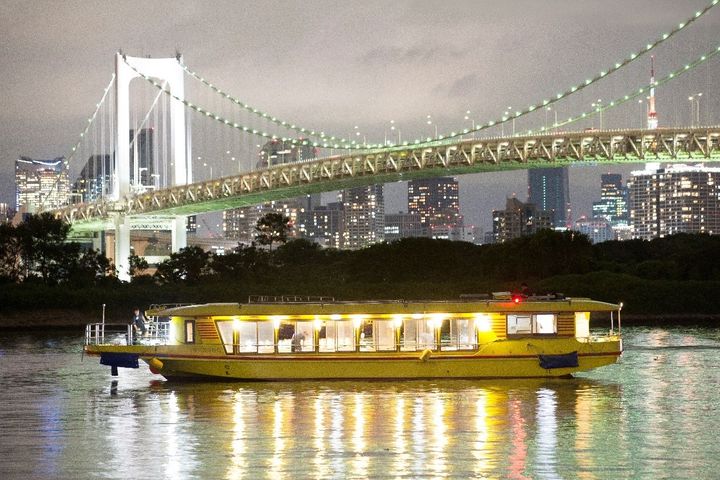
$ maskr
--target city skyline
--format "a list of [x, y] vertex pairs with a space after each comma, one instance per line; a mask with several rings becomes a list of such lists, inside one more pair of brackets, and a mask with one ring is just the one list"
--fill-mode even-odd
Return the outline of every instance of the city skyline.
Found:
[[[9, 40], [0, 55], [0, 74], [12, 95], [6, 97], [1, 119], [0, 178], [0, 201], [12, 202], [14, 160], [22, 155], [38, 158], [52, 158], [66, 154], [94, 105], [112, 69], [111, 56], [119, 47], [133, 55], [167, 56], [181, 50], [188, 63], [264, 110], [343, 133], [358, 125], [363, 137], [377, 141], [402, 134], [404, 138], [425, 134], [435, 127], [445, 131], [495, 116], [514, 105], [526, 105], [616, 61], [708, 3], [700, 0], [679, 4], [641, 1], [629, 7], [617, 1], [599, 6], [560, 1], [504, 6], [478, 2], [461, 2], [440, 8], [436, 2], [367, 3], [362, 8], [339, 4], [277, 4], [251, 5], [241, 12], [231, 3], [216, 3], [212, 9], [181, 1], [169, 23], [164, 9], [158, 6], [134, 7], [132, 2], [108, 6], [61, 4], [52, 20], [42, 14], [42, 2], [8, 2], [3, 5], [2, 27]], [[462, 213], [468, 223], [490, 228], [489, 212], [502, 206], [509, 195], [526, 200], [526, 176], [513, 172], [459, 176]], [[570, 168], [570, 198], [576, 218], [590, 212], [599, 173], [616, 172], [625, 175], [638, 166], [589, 166]], [[687, 117], [687, 103], [672, 106], [664, 86], [656, 91], [659, 126]], [[706, 46], [719, 19], [715, 11], [694, 27], [684, 40]], [[697, 115], [701, 120], [714, 118], [719, 100], [707, 92]], [[388, 184], [385, 188], [388, 212], [403, 201], [402, 184]], [[538, 28], [503, 29], [521, 10]], [[438, 23], [452, 26], [460, 41], [421, 26]], [[678, 88], [695, 94], [704, 89], [708, 80], [695, 79]], [[76, 25], [54, 39], [51, 26], [58, 22]], [[669, 70], [669, 56], [655, 58], [658, 75]], [[299, 65], [312, 65], [320, 56], [317, 46], [322, 44], [322, 70], [302, 69]], [[40, 38], [28, 38], [27, 22], [46, 33]], [[249, 26], [241, 35], [234, 35], [226, 28], [233, 23]], [[403, 80], [400, 72], [422, 69], [423, 75]], [[392, 32], [393, 21], [402, 27], [379, 40], [373, 31]], [[271, 25], [255, 25], [254, 19], [272, 17]], [[503, 60], [511, 52], [520, 70]], [[122, 28], [112, 22], [114, 18], [128, 18]], [[496, 65], [492, 75], [485, 68], [466, 65]], [[612, 13], [620, 8], [629, 13], [619, 18]], [[88, 41], [88, 31], [102, 32]], [[349, 35], [356, 42], [337, 42]], [[640, 78], [650, 75], [645, 64]], [[480, 30], [475, 18], [484, 18]], [[614, 126], [607, 116], [605, 127]], [[560, 69], [569, 62], [574, 68]], [[383, 82], [376, 81], [380, 70]]]

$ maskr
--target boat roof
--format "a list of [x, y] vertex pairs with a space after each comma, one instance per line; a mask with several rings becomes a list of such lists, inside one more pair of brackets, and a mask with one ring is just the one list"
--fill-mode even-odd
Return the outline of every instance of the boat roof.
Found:
[[526, 297], [516, 303], [512, 298], [476, 300], [444, 301], [414, 301], [392, 300], [357, 301], [250, 303], [209, 303], [167, 307], [160, 305], [151, 307], [146, 313], [153, 316], [214, 317], [253, 315], [324, 315], [393, 314], [472, 313], [554, 312], [607, 312], [619, 310], [621, 305], [598, 301], [587, 298], [564, 298]]

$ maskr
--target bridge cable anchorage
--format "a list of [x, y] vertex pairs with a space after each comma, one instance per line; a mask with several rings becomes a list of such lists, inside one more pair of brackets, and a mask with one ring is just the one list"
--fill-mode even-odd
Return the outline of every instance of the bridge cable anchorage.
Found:
[[[562, 127], [591, 117], [598, 113], [607, 111], [645, 94], [650, 88], [663, 85], [673, 80], [703, 64], [720, 53], [720, 45], [702, 55], [691, 62], [671, 72], [664, 77], [652, 83], [642, 86], [631, 93], [618, 98], [602, 106], [589, 111], [583, 112], [574, 117], [571, 117], [564, 121], [556, 123], [552, 128]], [[537, 133], [532, 130], [528, 130], [525, 134], [530, 135]]]
[[[533, 105], [512, 115], [489, 121], [475, 128], [444, 134], [428, 140], [416, 140], [412, 142], [404, 142], [403, 146], [416, 145], [422, 145], [470, 134], [507, 123], [515, 119], [520, 118], [538, 109], [555, 103], [587, 87], [625, 67], [649, 52], [704, 15], [717, 4], [720, 0], [713, 0], [712, 2], [679, 24], [668, 33], [663, 34], [653, 42], [648, 44], [620, 62], [616, 62], [612, 67], [602, 71], [594, 77], [568, 89], [548, 100], [544, 100]], [[323, 146], [323, 148], [331, 148], [364, 150], [381, 148], [379, 145], [362, 146], [353, 144], [350, 140], [337, 136], [327, 137], [322, 130], [318, 136], [315, 130], [304, 128], [281, 120], [249, 105], [241, 100], [222, 90], [191, 69], [181, 61], [180, 65], [187, 73], [221, 96], [240, 106], [249, 112], [275, 124], [309, 136], [318, 137], [323, 140], [338, 141], [338, 144]]]

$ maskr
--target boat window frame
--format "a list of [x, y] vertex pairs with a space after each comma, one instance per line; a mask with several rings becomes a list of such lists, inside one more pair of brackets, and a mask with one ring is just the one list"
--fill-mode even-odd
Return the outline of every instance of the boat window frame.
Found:
[[[505, 325], [507, 338], [541, 337], [558, 337], [558, 320], [559, 312], [529, 312], [507, 313], [505, 316]], [[529, 317], [530, 321], [530, 332], [510, 333], [509, 324], [510, 317]], [[540, 315], [544, 316], [549, 315], [553, 317], [553, 333], [539, 333], [537, 330], [538, 323], [536, 318]]]
[[[442, 332], [447, 324], [448, 338], [447, 342], [441, 339], [440, 347], [441, 351], [470, 351], [477, 350], [478, 346], [477, 333], [477, 326], [474, 318], [461, 315], [453, 315], [448, 318], [443, 320], [441, 327]], [[463, 343], [460, 342], [458, 333], [454, 332], [457, 328], [458, 322], [467, 322], [467, 341]], [[453, 332], [455, 334], [453, 340]]]
[[[184, 324], [184, 330], [185, 344], [196, 344], [196, 336], [195, 331], [196, 323], [195, 319], [185, 319]], [[188, 336], [188, 332], [191, 334]], [[190, 326], [190, 329], [187, 327]]]

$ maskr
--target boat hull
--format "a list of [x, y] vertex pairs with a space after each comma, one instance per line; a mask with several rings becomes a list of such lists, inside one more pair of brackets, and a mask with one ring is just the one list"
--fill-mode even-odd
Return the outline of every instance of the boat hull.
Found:
[[[248, 381], [342, 380], [355, 379], [379, 380], [384, 379], [536, 378], [561, 377], [615, 363], [621, 354], [622, 346], [620, 339], [596, 343], [580, 342], [574, 339], [531, 340], [524, 339], [495, 342], [483, 347], [479, 351], [445, 352], [427, 350], [420, 352], [356, 352], [327, 354], [323, 353], [227, 355], [217, 349], [194, 347], [154, 347], [150, 349], [140, 346], [92, 346], [86, 350], [90, 355], [103, 352], [134, 353], [151, 366], [151, 370], [169, 379], [198, 378], [234, 379]], [[543, 368], [541, 357], [555, 356], [564, 361], [575, 353], [575, 363], [557, 363], [556, 368]]]

